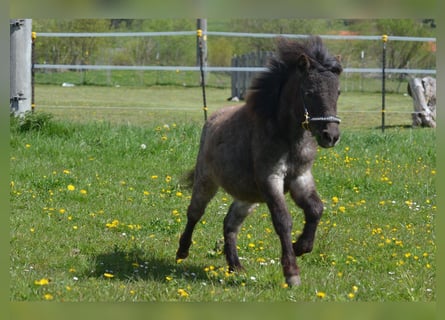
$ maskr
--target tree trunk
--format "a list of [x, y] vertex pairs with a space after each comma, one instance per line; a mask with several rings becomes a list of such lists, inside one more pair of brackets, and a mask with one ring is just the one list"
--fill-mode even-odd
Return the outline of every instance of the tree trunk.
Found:
[[412, 113], [413, 125], [414, 126], [431, 127], [436, 128], [436, 79], [429, 77], [421, 78], [413, 78], [409, 80], [408, 92], [413, 99], [414, 112]]

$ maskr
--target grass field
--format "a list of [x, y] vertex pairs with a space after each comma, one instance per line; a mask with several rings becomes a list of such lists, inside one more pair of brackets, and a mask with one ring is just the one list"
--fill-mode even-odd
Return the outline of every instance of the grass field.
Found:
[[[155, 125], [166, 122], [179, 122], [202, 121], [203, 117], [201, 88], [195, 87], [162, 86], [140, 87], [107, 87], [87, 86], [65, 87], [50, 85], [38, 85], [35, 90], [37, 110], [48, 112], [52, 113], [57, 119], [65, 119], [79, 122], [102, 121], [120, 124], [145, 125]], [[338, 108], [339, 116], [343, 119], [342, 128], [355, 129], [367, 129], [379, 127], [381, 123], [381, 106], [382, 100], [381, 93], [359, 92], [342, 92], [339, 101]], [[410, 114], [413, 110], [412, 99], [408, 96], [393, 93], [386, 95], [386, 126], [409, 126], [412, 122]], [[230, 89], [225, 88], [206, 88], [207, 105], [210, 112], [227, 105], [240, 105], [244, 102], [232, 102], [226, 100], [230, 95]]]
[[[314, 251], [298, 259], [303, 284], [297, 288], [286, 288], [279, 263], [280, 247], [266, 208], [263, 204], [247, 219], [239, 236], [239, 252], [247, 271], [240, 274], [229, 274], [221, 251], [222, 221], [230, 203], [230, 197], [221, 191], [210, 204], [207, 213], [196, 230], [190, 257], [178, 264], [174, 259], [179, 235], [185, 225], [185, 213], [191, 192], [183, 186], [182, 175], [193, 166], [197, 151], [202, 117], [199, 88], [156, 87], [141, 89], [118, 88], [38, 86], [36, 92], [38, 111], [21, 125], [13, 118], [11, 124], [10, 239], [10, 301], [323, 301], [436, 301], [435, 231], [436, 199], [435, 179], [436, 175], [435, 130], [406, 128], [410, 123], [409, 115], [396, 113], [388, 116], [389, 128], [383, 133], [377, 128], [380, 124], [379, 113], [373, 120], [369, 111], [380, 104], [379, 94], [342, 94], [339, 108], [343, 130], [342, 141], [335, 149], [319, 150], [313, 172], [326, 208], [317, 235]], [[209, 88], [208, 105], [217, 108], [227, 103], [227, 90]], [[398, 111], [411, 111], [411, 101], [401, 95], [389, 95], [387, 105]], [[302, 231], [302, 212], [289, 202], [294, 221], [295, 237]], [[356, 105], [363, 114], [353, 113]]]

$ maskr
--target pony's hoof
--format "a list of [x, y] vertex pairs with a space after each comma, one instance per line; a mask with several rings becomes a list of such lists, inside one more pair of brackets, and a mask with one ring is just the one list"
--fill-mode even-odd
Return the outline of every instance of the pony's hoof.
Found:
[[294, 252], [297, 257], [301, 256], [306, 253], [310, 253], [312, 251], [313, 247], [313, 243], [311, 242], [305, 242], [300, 240], [293, 244], [293, 248]]
[[245, 273], [246, 271], [244, 267], [240, 264], [236, 264], [238, 265], [230, 266], [229, 265], [229, 269], [228, 267], [230, 273]]
[[182, 252], [178, 251], [176, 254], [176, 261], [181, 260], [182, 260], [188, 257], [188, 252]]
[[296, 286], [302, 285], [301, 284], [301, 280], [299, 275], [294, 275], [287, 278], [286, 279], [286, 283], [287, 283], [289, 287]]

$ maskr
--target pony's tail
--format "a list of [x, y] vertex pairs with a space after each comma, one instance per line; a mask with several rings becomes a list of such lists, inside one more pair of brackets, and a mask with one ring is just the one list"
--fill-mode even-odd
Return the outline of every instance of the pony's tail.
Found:
[[192, 188], [194, 184], [195, 172], [195, 168], [193, 168], [193, 169], [189, 171], [184, 175], [182, 179], [186, 188], [190, 189]]

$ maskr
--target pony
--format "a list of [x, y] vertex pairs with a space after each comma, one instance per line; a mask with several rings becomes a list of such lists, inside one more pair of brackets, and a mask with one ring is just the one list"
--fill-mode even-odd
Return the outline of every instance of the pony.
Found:
[[[277, 52], [268, 62], [267, 71], [262, 72], [253, 80], [244, 105], [221, 108], [212, 114], [203, 126], [195, 168], [191, 172], [192, 196], [187, 211], [187, 223], [180, 237], [175, 259], [184, 259], [188, 256], [194, 228], [203, 215], [207, 205], [221, 186], [233, 199], [223, 223], [224, 252], [230, 272], [245, 270], [239, 260], [236, 243], [238, 234], [243, 222], [259, 203], [266, 203], [271, 215], [273, 225], [281, 244], [281, 263], [286, 283], [292, 287], [301, 283], [296, 257], [312, 251], [316, 230], [323, 211], [323, 204], [318, 194], [311, 170], [317, 151], [317, 144], [324, 148], [334, 147], [340, 140], [339, 124], [341, 120], [337, 116], [337, 102], [339, 95], [339, 76], [342, 71], [340, 58], [330, 55], [319, 36], [311, 36], [302, 40], [276, 39]], [[285, 193], [289, 193], [295, 204], [304, 211], [305, 222], [303, 230], [295, 243], [291, 242], [292, 220], [285, 201]]]

